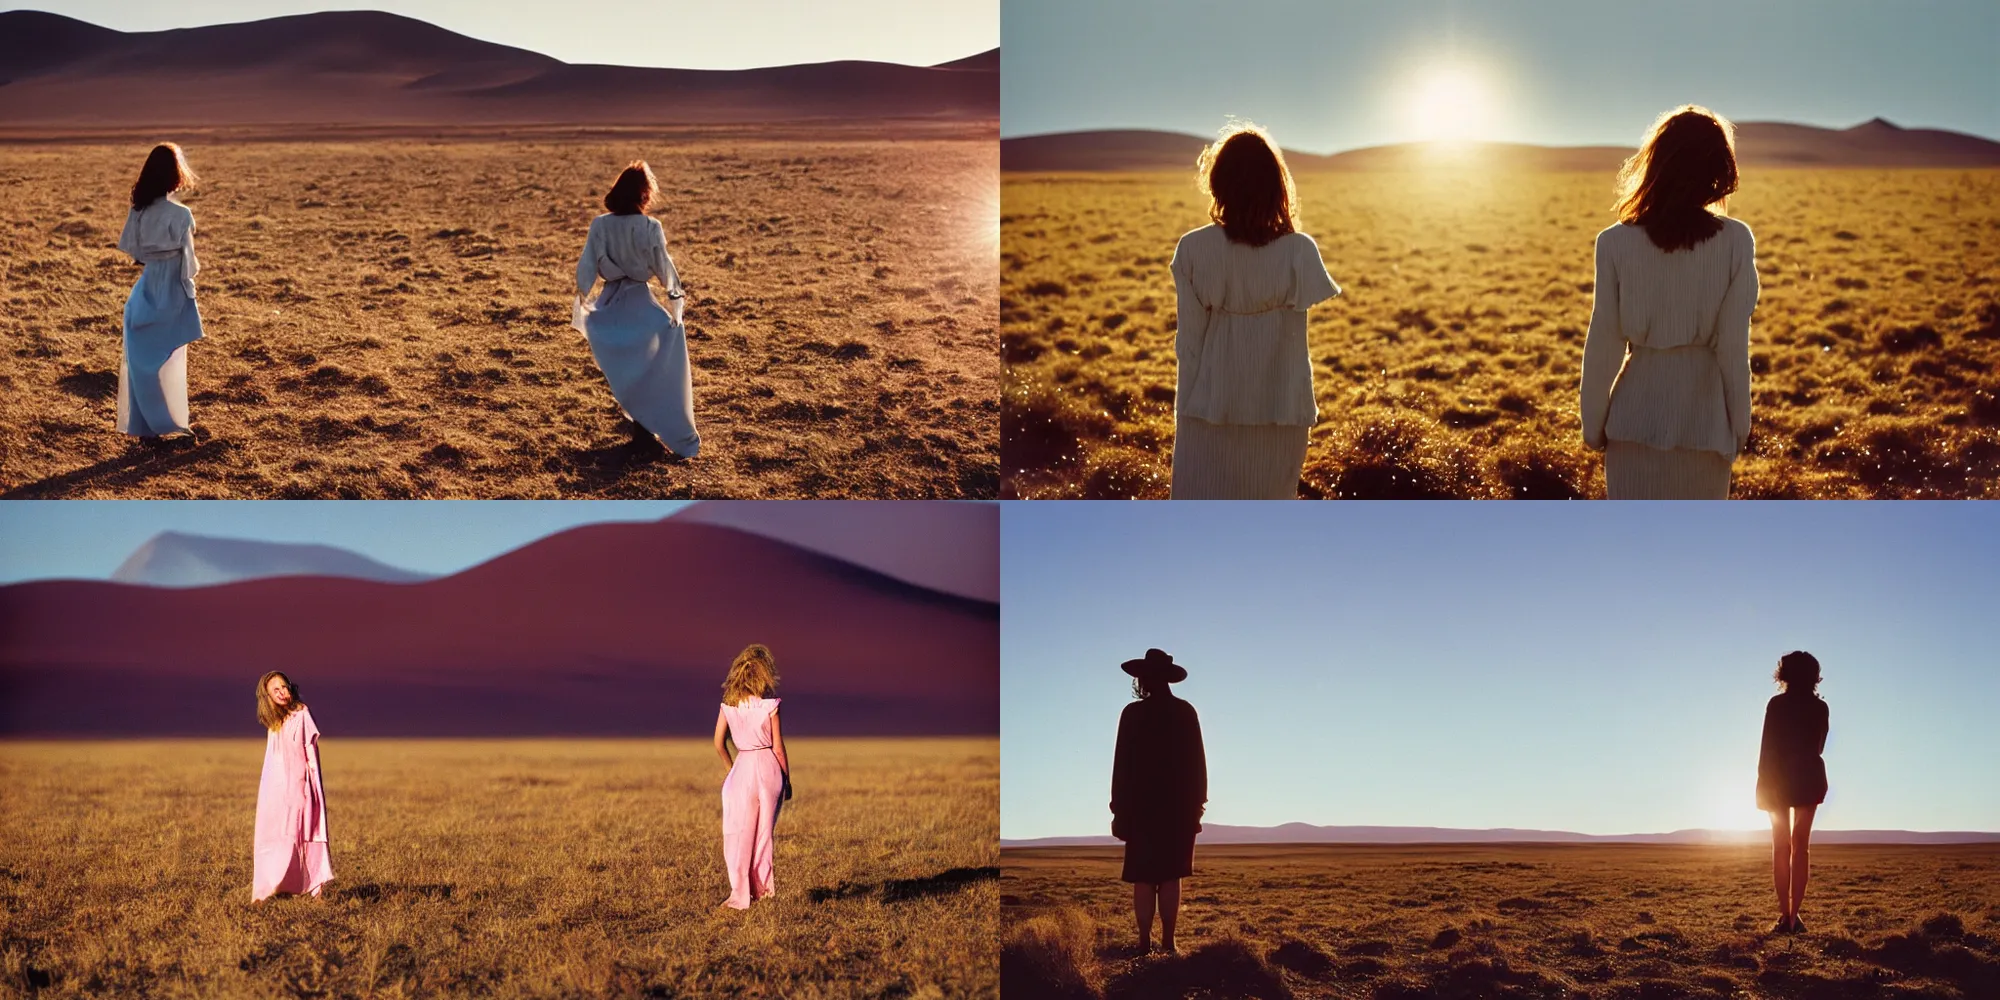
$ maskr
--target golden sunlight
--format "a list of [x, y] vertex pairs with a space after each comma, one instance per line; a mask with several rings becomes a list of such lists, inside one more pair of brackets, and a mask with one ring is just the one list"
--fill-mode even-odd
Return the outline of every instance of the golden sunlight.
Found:
[[1493, 112], [1492, 87], [1470, 67], [1460, 62], [1434, 65], [1420, 75], [1409, 95], [1408, 112], [1416, 137], [1421, 140], [1451, 142], [1471, 139], [1488, 130]]
[[1755, 807], [1754, 785], [1743, 782], [1731, 782], [1720, 789], [1707, 824], [1707, 828], [1721, 830], [1758, 830], [1768, 828], [1770, 820], [1767, 814]]

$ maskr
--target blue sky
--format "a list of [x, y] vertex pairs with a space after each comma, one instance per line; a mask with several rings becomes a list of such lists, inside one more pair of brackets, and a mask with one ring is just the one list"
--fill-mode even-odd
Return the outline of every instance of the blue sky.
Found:
[[590, 522], [659, 520], [688, 501], [24, 501], [0, 502], [0, 584], [51, 578], [105, 579], [139, 546], [163, 530], [266, 541], [319, 543], [345, 548], [401, 568], [439, 574], [455, 572], [561, 530]]
[[1686, 0], [1672, 4], [1635, 0], [1377, 0], [1096, 0], [1006, 0], [1003, 22], [1003, 137], [1100, 128], [1156, 128], [1209, 136], [1229, 114], [1260, 121], [1288, 147], [1320, 153], [1420, 138], [1410, 99], [1443, 66], [1455, 66], [1480, 83], [1485, 139], [1556, 145], [1633, 144], [1658, 112], [1681, 103], [1700, 103], [1738, 121], [1781, 120], [1844, 128], [1880, 115], [1907, 127], [1941, 127], [2000, 139], [2000, 73], [1992, 54], [2000, 38], [2000, 4], [1989, 0]]
[[568, 4], [545, 0], [380, 0], [321, 3], [285, 0], [41, 0], [28, 6], [127, 31], [145, 31], [244, 21], [324, 10], [378, 9], [417, 18], [472, 37], [532, 50], [574, 63], [726, 69], [852, 59], [931, 65], [993, 48], [999, 41], [999, 0], [659, 0], [626, 5]]
[[1820, 817], [1823, 828], [2000, 829], [2000, 743], [1996, 608], [2000, 599], [2000, 504], [1895, 502], [1870, 503], [1612, 504], [1388, 504], [1010, 503], [1003, 506], [1002, 831], [1004, 838], [1104, 834], [1116, 720], [1131, 691], [1117, 664], [1158, 645], [1190, 669], [1178, 690], [1201, 714], [1210, 765], [1210, 821], [1232, 824], [1312, 823], [1545, 828], [1604, 834], [1762, 825], [1752, 800], [1761, 716], [1778, 656], [1799, 647], [1821, 658], [1833, 728], [1826, 755], [1833, 792]]

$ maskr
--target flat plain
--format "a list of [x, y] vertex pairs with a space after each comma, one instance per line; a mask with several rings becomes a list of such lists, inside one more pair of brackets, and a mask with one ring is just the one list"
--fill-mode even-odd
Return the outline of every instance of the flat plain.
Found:
[[[197, 219], [198, 297], [208, 336], [190, 347], [190, 399], [197, 440], [177, 448], [145, 447], [112, 430], [123, 306], [139, 269], [115, 247], [127, 210], [126, 191], [150, 143], [89, 140], [0, 144], [0, 496], [45, 498], [992, 497], [998, 492], [996, 279], [997, 149], [971, 126], [899, 139], [818, 138], [778, 129], [563, 134], [524, 129], [521, 141], [327, 131], [323, 141], [248, 139], [223, 133], [182, 138], [201, 185], [185, 197]], [[581, 335], [569, 327], [576, 260], [604, 190], [632, 158], [648, 159], [662, 182], [655, 208], [684, 281], [701, 456], [684, 463], [631, 434]]]
[[776, 895], [742, 912], [719, 908], [729, 889], [720, 854], [720, 764], [704, 740], [342, 740], [322, 744], [335, 878], [321, 900], [290, 897], [250, 903], [250, 852], [261, 740], [0, 743], [0, 995], [48, 997], [878, 997], [997, 997], [997, 741], [992, 739], [790, 740], [796, 793], [777, 823]]
[[1118, 881], [1118, 848], [1007, 848], [1002, 854], [1003, 987], [1008, 998], [1218, 997], [1472, 1000], [1476, 998], [1800, 998], [1806, 1000], [1993, 997], [2000, 992], [2000, 846], [1815, 846], [1802, 935], [1769, 935], [1776, 909], [1769, 886], [1768, 847], [1644, 845], [1248, 845], [1197, 848], [1194, 878], [1184, 881], [1179, 957], [1135, 955], [1129, 887]]
[[[1343, 295], [1311, 310], [1309, 340], [1320, 410], [1301, 481], [1301, 496], [1358, 498], [1601, 497], [1601, 460], [1580, 442], [1576, 390], [1593, 289], [1593, 235], [1611, 222], [1612, 177], [1601, 173], [1444, 168], [1301, 174], [1302, 228], [1315, 237]], [[1753, 319], [1753, 436], [1736, 466], [1732, 495], [1751, 498], [1996, 497], [2000, 487], [2000, 170], [1751, 169], [1728, 209], [1757, 233], [1762, 297]], [[1002, 414], [1003, 495], [1012, 498], [1155, 498], [1167, 496], [1173, 434], [1175, 294], [1168, 266], [1179, 235], [1208, 222], [1189, 173], [1005, 174], [1002, 179], [1001, 341], [1006, 365]]]

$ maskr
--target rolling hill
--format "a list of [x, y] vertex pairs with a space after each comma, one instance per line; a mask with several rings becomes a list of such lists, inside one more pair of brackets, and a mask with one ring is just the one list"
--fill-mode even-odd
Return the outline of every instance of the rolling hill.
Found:
[[[1736, 125], [1739, 162], [1752, 167], [2000, 167], [2000, 142], [1944, 130], [1906, 129], [1878, 118], [1850, 128], [1835, 130], [1780, 122], [1747, 122]], [[1017, 137], [1002, 140], [1002, 170], [1006, 172], [1137, 172], [1190, 170], [1209, 139], [1180, 133], [1142, 130], [1104, 130]], [[1614, 172], [1633, 149], [1615, 146], [1553, 147], [1503, 143], [1473, 143], [1443, 154], [1426, 144], [1410, 143], [1364, 148], [1328, 155], [1286, 151], [1287, 162], [1295, 172], [1415, 169], [1441, 161], [1495, 163], [1520, 170]]]
[[[1606, 844], [1662, 844], [1769, 843], [1768, 831], [1687, 829], [1665, 833], [1598, 835], [1559, 831], [1503, 828], [1487, 829], [1375, 826], [1319, 826], [1293, 822], [1272, 827], [1236, 826], [1206, 823], [1197, 839], [1200, 844], [1491, 844], [1503, 843]], [[2000, 843], [2000, 832], [1869, 830], [1814, 830], [1814, 843], [1898, 844]], [[1001, 840], [1004, 847], [1114, 846], [1121, 843], [1108, 835]]]
[[373, 11], [325, 12], [155, 32], [120, 32], [48, 12], [0, 12], [0, 123], [10, 128], [87, 129], [288, 125], [537, 124], [624, 126], [897, 119], [984, 121], [998, 118], [998, 52], [982, 53], [934, 68], [854, 61], [723, 71], [570, 64], [527, 50], [481, 41], [408, 17]]
[[998, 605], [923, 588], [805, 548], [732, 528], [667, 519], [659, 522], [586, 525], [556, 534], [451, 576], [412, 584], [294, 575], [185, 590], [91, 581], [43, 581], [0, 587], [0, 736], [241, 735], [249, 723], [254, 680], [267, 668], [291, 672], [328, 733], [389, 736], [706, 734], [713, 724], [718, 689], [729, 660], [747, 642], [765, 642], [778, 656], [790, 732], [828, 734], [938, 734], [998, 732]]

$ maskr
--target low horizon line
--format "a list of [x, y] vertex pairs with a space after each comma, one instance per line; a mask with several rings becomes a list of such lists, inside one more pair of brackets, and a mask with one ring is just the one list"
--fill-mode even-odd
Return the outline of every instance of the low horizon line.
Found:
[[[1372, 143], [1323, 151], [1280, 143], [1283, 152], [1319, 157], [1329, 157], [1388, 148], [1434, 144], [1457, 145], [1509, 145], [1551, 150], [1613, 149], [1636, 150], [1639, 143], [1631, 141], [1562, 143], [1547, 143], [1513, 139], [1470, 138], [1464, 139], [1416, 139]], [[1731, 120], [1738, 129], [1748, 125], [1774, 125], [1809, 128], [1832, 132], [1844, 132], [1878, 121], [1903, 131], [1930, 131], [1945, 132], [1991, 142], [2000, 142], [2000, 138], [1966, 130], [1933, 125], [1904, 125], [1880, 114], [1848, 126], [1822, 125], [1800, 120], [1769, 119]], [[1008, 133], [1003, 115], [1000, 142], [1108, 133], [1149, 133], [1180, 136], [1206, 143], [1214, 141], [1214, 137], [1176, 128], [1132, 125], [1087, 127], [1014, 134]]]

